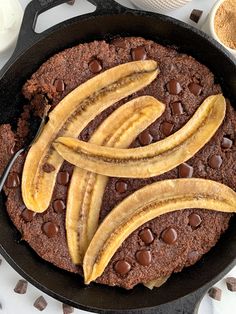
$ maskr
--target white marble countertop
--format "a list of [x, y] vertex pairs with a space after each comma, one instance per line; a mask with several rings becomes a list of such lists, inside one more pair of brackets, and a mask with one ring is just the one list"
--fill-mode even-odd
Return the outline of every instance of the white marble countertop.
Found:
[[[7, 314], [27, 314], [40, 313], [33, 306], [35, 299], [41, 295], [43, 295], [49, 304], [43, 313], [48, 314], [54, 314], [63, 313], [61, 304], [57, 301], [46, 295], [31, 285], [28, 286], [27, 294], [23, 295], [14, 294], [14, 288], [20, 277], [6, 262], [0, 255], [2, 262], [0, 269], [0, 302], [2, 305], [2, 309], [0, 309], [0, 313]], [[39, 16], [36, 29], [39, 33], [40, 32], [55, 24], [71, 17], [93, 11], [93, 6], [85, 0], [76, 0], [75, 6], [70, 6], [66, 4], [61, 5]], [[201, 27], [211, 7], [212, 7], [216, 0], [194, 0], [182, 8], [169, 13], [169, 15], [198, 27]], [[229, 292], [225, 287], [224, 279], [222, 279], [216, 286], [222, 289], [222, 301], [220, 302], [212, 300], [209, 296], [205, 296], [202, 301], [198, 313], [201, 314], [231, 314], [235, 313], [236, 293]], [[201, 9], [204, 11], [200, 21], [197, 25], [193, 22], [189, 20], [190, 13], [194, 8]], [[0, 69], [9, 58], [13, 50], [9, 50], [0, 56]], [[119, 0], [118, 2], [131, 8], [134, 6], [127, 0]], [[24, 9], [29, 1], [25, 0], [18, 0]], [[236, 277], [236, 266], [227, 276], [231, 275]], [[80, 310], [76, 310], [73, 312], [77, 314], [88, 313]]]

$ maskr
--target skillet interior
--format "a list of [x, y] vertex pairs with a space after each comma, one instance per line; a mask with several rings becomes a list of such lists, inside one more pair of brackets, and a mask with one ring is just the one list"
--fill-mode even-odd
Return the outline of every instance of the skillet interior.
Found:
[[[24, 103], [21, 93], [22, 86], [26, 80], [45, 61], [56, 52], [83, 42], [87, 42], [97, 39], [109, 39], [115, 36], [141, 36], [147, 39], [151, 39], [165, 45], [174, 45], [181, 51], [191, 55], [210, 68], [223, 88], [225, 95], [229, 97], [236, 110], [236, 65], [219, 46], [199, 32], [193, 30], [184, 24], [167, 17], [155, 14], [119, 9], [115, 9], [107, 14], [100, 10], [92, 16], [90, 15], [72, 19], [57, 26], [38, 37], [38, 42], [19, 56], [5, 68], [5, 73], [0, 75], [0, 124], [9, 122], [14, 125]], [[91, 310], [106, 310], [137, 309], [150, 308], [168, 303], [185, 296], [201, 288], [195, 295], [196, 298], [229, 269], [234, 265], [236, 254], [236, 218], [232, 221], [231, 226], [215, 247], [202, 259], [192, 267], [172, 276], [170, 280], [162, 287], [151, 292], [140, 285], [131, 291], [125, 291], [121, 289], [95, 285], [85, 287], [79, 278], [54, 267], [41, 260], [25, 243], [18, 243], [19, 235], [7, 216], [4, 204], [4, 195], [0, 197], [0, 219], [1, 223], [0, 242], [3, 254], [14, 267], [38, 287], [62, 301], [69, 302], [74, 306]], [[177, 303], [159, 307], [159, 313], [176, 313], [177, 306], [183, 310], [180, 299]], [[153, 313], [158, 313], [155, 309]]]

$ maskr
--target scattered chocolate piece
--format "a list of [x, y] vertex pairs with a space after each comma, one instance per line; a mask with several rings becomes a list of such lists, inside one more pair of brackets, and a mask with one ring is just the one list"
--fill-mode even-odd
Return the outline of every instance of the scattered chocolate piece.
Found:
[[25, 294], [27, 290], [28, 284], [28, 282], [24, 280], [19, 280], [14, 289], [14, 292], [18, 294]]
[[18, 174], [16, 173], [10, 173], [8, 176], [8, 177], [6, 181], [6, 187], [9, 188], [14, 188], [19, 187], [20, 183], [20, 179]]
[[208, 162], [210, 167], [214, 169], [219, 169], [221, 166], [223, 161], [220, 155], [214, 155], [210, 157]]
[[74, 5], [75, 1], [76, 0], [71, 0], [66, 2], [68, 3], [66, 4], [73, 5]]
[[89, 67], [90, 71], [95, 74], [99, 73], [100, 71], [101, 73], [102, 67], [101, 62], [99, 60], [95, 59], [91, 61], [90, 60]]
[[170, 227], [171, 228], [168, 228], [162, 232], [161, 237], [162, 239], [165, 243], [170, 245], [175, 243], [177, 239], [177, 233], [175, 229]]
[[216, 287], [212, 287], [208, 292], [209, 296], [214, 299], [218, 301], [221, 301], [222, 290]]
[[32, 211], [27, 209], [26, 207], [21, 214], [21, 216], [25, 221], [26, 222], [31, 222], [36, 214], [36, 213]]
[[228, 277], [224, 280], [226, 281], [227, 288], [229, 291], [236, 292], [236, 278], [234, 277]]
[[52, 238], [53, 237], [57, 234], [59, 229], [57, 225], [52, 222], [47, 222], [43, 224], [42, 228], [43, 232], [47, 235], [48, 238]]
[[131, 267], [131, 266], [128, 262], [124, 260], [119, 260], [121, 261], [117, 261], [115, 264], [114, 268], [117, 273], [121, 275], [125, 275], [126, 274], [130, 271]]
[[125, 49], [126, 48], [125, 41], [121, 38], [117, 38], [113, 40], [112, 43], [114, 45], [119, 48]]
[[227, 149], [231, 148], [233, 144], [233, 141], [230, 139], [225, 137], [224, 136], [221, 144], [221, 147]]
[[47, 302], [43, 296], [40, 296], [40, 297], [36, 299], [33, 305], [34, 305], [34, 307], [40, 311], [43, 311], [47, 306], [48, 305]]
[[141, 239], [146, 245], [151, 244], [154, 240], [154, 236], [151, 230], [152, 229], [146, 228], [144, 228], [144, 229], [140, 231], [139, 236]]
[[136, 259], [139, 264], [143, 266], [147, 266], [150, 265], [152, 258], [151, 254], [149, 250], [147, 250], [143, 249], [145, 250], [141, 250], [137, 252], [136, 253]]
[[194, 9], [193, 9], [190, 16], [190, 19], [196, 23], [198, 23], [203, 13], [203, 12], [202, 10]]
[[63, 213], [66, 207], [66, 206], [63, 200], [58, 200], [60, 199], [56, 200], [53, 202], [53, 208], [55, 211], [55, 212], [59, 213]]
[[131, 55], [133, 60], [136, 61], [141, 60], [145, 60], [147, 58], [147, 54], [145, 48], [146, 47], [141, 46], [140, 47], [134, 48], [131, 50]]
[[201, 225], [202, 220], [200, 216], [198, 214], [192, 213], [193, 214], [189, 215], [188, 220], [189, 218], [189, 225], [194, 228], [196, 228]]
[[57, 91], [59, 92], [63, 92], [65, 89], [65, 85], [63, 80], [61, 79], [56, 79], [54, 82], [54, 86], [55, 86]]
[[168, 122], [164, 122], [160, 125], [160, 129], [162, 133], [166, 136], [169, 136], [171, 133], [174, 127], [174, 124]]
[[184, 163], [182, 164], [178, 167], [179, 177], [182, 178], [191, 178], [193, 175], [193, 167], [187, 164], [188, 163]]
[[170, 80], [167, 84], [167, 88], [169, 93], [173, 95], [178, 95], [182, 90], [182, 88], [179, 82], [174, 79]]
[[115, 187], [117, 192], [121, 194], [126, 192], [127, 191], [127, 187], [128, 187], [126, 182], [121, 181], [117, 181]]
[[62, 185], [67, 185], [69, 182], [70, 176], [68, 172], [66, 171], [62, 172], [59, 172], [57, 178], [57, 182]]
[[148, 130], [144, 130], [138, 137], [140, 144], [143, 146], [151, 144], [151, 143], [153, 139], [152, 135], [150, 134]]
[[66, 304], [63, 304], [62, 306], [63, 310], [63, 314], [69, 314], [74, 313], [74, 308]]
[[47, 173], [51, 173], [51, 172], [55, 171], [55, 167], [52, 165], [48, 163], [45, 163], [43, 166], [43, 171]]
[[184, 113], [183, 108], [181, 102], [175, 102], [170, 105], [171, 106], [172, 114], [178, 115], [182, 115]]
[[189, 89], [191, 93], [195, 95], [195, 96], [199, 96], [201, 94], [202, 90], [202, 86], [198, 85], [200, 84], [194, 83], [190, 83], [188, 86]]

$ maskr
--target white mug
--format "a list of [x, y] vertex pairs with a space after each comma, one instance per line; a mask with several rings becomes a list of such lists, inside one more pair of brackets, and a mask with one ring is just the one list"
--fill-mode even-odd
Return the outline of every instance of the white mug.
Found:
[[162, 12], [166, 12], [171, 11], [178, 8], [183, 6], [193, 0], [131, 0], [136, 6], [141, 8], [145, 10], [148, 10]]

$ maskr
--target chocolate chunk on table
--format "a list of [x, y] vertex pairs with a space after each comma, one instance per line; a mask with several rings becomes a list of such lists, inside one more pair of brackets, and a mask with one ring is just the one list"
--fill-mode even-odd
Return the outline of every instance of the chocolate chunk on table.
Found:
[[75, 1], [76, 0], [71, 0], [66, 2], [68, 3], [66, 4], [73, 5], [74, 5]]
[[18, 294], [25, 294], [27, 290], [28, 284], [28, 282], [24, 280], [19, 280], [14, 289], [14, 292]]
[[233, 292], [236, 292], [236, 278], [234, 277], [229, 277], [225, 279], [227, 287], [227, 289]]
[[74, 313], [74, 308], [66, 304], [62, 304], [63, 312], [63, 314], [69, 314]]
[[216, 287], [212, 287], [208, 292], [209, 296], [214, 299], [218, 301], [221, 301], [222, 291], [222, 290]]
[[202, 10], [194, 9], [193, 9], [190, 16], [190, 20], [195, 21], [193, 22], [198, 23], [203, 13], [203, 12]]
[[47, 306], [47, 301], [43, 298], [45, 297], [41, 296], [40, 297], [36, 299], [33, 305], [34, 305], [34, 307], [40, 311], [43, 311]]

